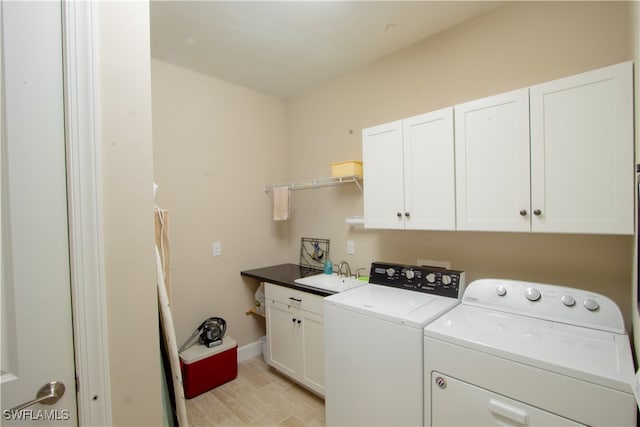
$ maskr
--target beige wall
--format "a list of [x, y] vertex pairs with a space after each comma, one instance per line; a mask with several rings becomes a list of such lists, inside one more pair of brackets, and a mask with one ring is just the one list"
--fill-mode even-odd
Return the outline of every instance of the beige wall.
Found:
[[[252, 305], [257, 282], [241, 278], [239, 271], [287, 262], [287, 222], [273, 223], [271, 197], [263, 192], [264, 184], [286, 181], [286, 134], [284, 101], [152, 59], [153, 120], [155, 180], [159, 186], [157, 203], [169, 211], [172, 264], [172, 306], [177, 339], [180, 346], [206, 317], [221, 316], [228, 322], [228, 333], [242, 345], [257, 341], [264, 333], [264, 319], [244, 315]], [[222, 242], [222, 256], [212, 257], [212, 242]]]
[[152, 152], [149, 47], [149, 19], [148, 4], [144, 2], [97, 2], [96, 7], [97, 55], [99, 134], [101, 149], [103, 227], [105, 264], [104, 271], [107, 296], [107, 326], [109, 337], [109, 359], [113, 426], [162, 426], [160, 358], [158, 334], [158, 320], [152, 206]]
[[[361, 129], [367, 127], [572, 74], [633, 59], [628, 3], [607, 2], [514, 2], [475, 18], [391, 56], [292, 98], [287, 103], [288, 176], [292, 180], [317, 176], [328, 176], [330, 162], [361, 158]], [[347, 260], [353, 267], [367, 267], [375, 259], [414, 264], [418, 258], [451, 261], [454, 268], [465, 269], [468, 281], [483, 277], [511, 278], [561, 284], [595, 290], [611, 297], [621, 306], [630, 325], [631, 300], [632, 237], [506, 233], [378, 231], [345, 224], [345, 216], [362, 215], [362, 197], [356, 187], [343, 186], [293, 192], [293, 217], [289, 222], [289, 261], [297, 261], [300, 236], [330, 238], [333, 261]], [[346, 242], [349, 238], [355, 242], [355, 255], [346, 255]]]
[[[286, 102], [158, 61], [152, 60], [154, 151], [155, 178], [160, 187], [157, 203], [171, 211], [173, 305], [178, 341], [182, 342], [205, 316], [220, 315], [230, 322], [230, 334], [243, 345], [257, 340], [264, 330], [264, 321], [243, 313], [252, 302], [255, 282], [239, 278], [240, 270], [287, 262], [298, 262], [300, 237], [330, 238], [333, 261], [348, 260], [353, 268], [368, 267], [376, 259], [415, 264], [417, 258], [449, 261], [468, 272], [468, 280], [491, 276], [555, 283], [592, 289], [610, 296], [620, 305], [630, 323], [630, 289], [633, 237], [504, 233], [382, 231], [346, 225], [345, 216], [363, 215], [362, 194], [353, 184], [292, 192], [292, 219], [285, 223], [271, 222], [271, 199], [261, 191], [264, 184], [330, 175], [330, 162], [361, 158], [361, 129], [366, 127], [634, 58], [628, 4], [611, 2], [514, 2], [471, 20], [373, 64], [323, 84]], [[223, 256], [211, 257], [211, 243], [221, 240]], [[356, 255], [346, 255], [346, 240], [354, 240]]]

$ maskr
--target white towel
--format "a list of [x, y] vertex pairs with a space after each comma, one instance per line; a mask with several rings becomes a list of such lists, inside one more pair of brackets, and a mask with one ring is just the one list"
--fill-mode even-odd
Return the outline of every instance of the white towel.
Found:
[[272, 191], [273, 191], [273, 216], [274, 221], [288, 220], [289, 216], [289, 187], [285, 186], [280, 187], [274, 187]]

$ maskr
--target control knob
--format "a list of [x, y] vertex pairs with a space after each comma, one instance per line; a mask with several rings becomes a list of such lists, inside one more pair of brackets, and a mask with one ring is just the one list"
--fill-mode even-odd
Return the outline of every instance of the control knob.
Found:
[[395, 275], [395, 269], [394, 269], [390, 267], [386, 269], [386, 272], [387, 276], [391, 278], [392, 277]]
[[590, 311], [595, 311], [599, 309], [599, 304], [595, 300], [591, 298], [587, 298], [584, 302], [583, 304], [586, 309]]
[[435, 274], [433, 273], [429, 273], [426, 277], [427, 281], [430, 283], [434, 283], [436, 278]]
[[451, 276], [447, 274], [443, 274], [441, 280], [443, 285], [447, 285], [451, 284], [452, 280]]
[[415, 276], [415, 272], [412, 270], [407, 270], [405, 273], [405, 275], [408, 280], [412, 280]]
[[563, 295], [561, 298], [562, 303], [566, 306], [569, 307], [574, 306], [576, 301], [575, 300], [571, 295]]
[[498, 296], [505, 296], [507, 293], [507, 291], [505, 287], [501, 285], [498, 285], [496, 288], [496, 292]]
[[539, 290], [535, 288], [530, 288], [525, 289], [525, 297], [530, 301], [534, 302], [540, 299], [541, 298], [541, 294]]

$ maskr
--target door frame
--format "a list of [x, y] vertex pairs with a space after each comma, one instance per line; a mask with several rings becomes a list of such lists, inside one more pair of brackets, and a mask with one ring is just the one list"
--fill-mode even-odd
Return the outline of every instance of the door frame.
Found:
[[99, 104], [97, 69], [97, 27], [93, 2], [80, 2], [69, 0], [62, 0], [62, 28], [65, 112], [69, 233], [71, 284], [78, 415], [78, 425], [112, 425], [109, 358], [107, 328], [101, 205], [102, 199], [100, 177]]

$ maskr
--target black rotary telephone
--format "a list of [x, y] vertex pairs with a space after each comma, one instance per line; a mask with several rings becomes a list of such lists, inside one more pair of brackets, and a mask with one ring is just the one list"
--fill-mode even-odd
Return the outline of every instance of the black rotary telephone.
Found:
[[199, 336], [199, 343], [210, 348], [222, 344], [222, 340], [226, 330], [226, 321], [219, 317], [211, 317], [202, 322], [202, 324], [196, 329], [178, 351], [181, 352], [192, 345], [195, 337]]

